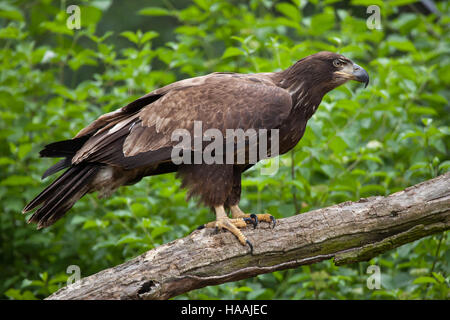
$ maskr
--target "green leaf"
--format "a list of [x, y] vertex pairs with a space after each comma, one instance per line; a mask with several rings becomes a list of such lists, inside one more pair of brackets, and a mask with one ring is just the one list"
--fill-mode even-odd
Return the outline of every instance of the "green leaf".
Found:
[[413, 282], [413, 284], [426, 284], [428, 283], [435, 284], [439, 283], [433, 277], [425, 276], [424, 276], [416, 278]]
[[311, 34], [315, 35], [319, 35], [333, 28], [335, 24], [335, 18], [334, 13], [332, 9], [328, 7], [326, 7], [324, 12], [320, 14], [314, 15], [311, 19], [311, 25], [309, 31]]
[[8, 177], [0, 182], [0, 185], [7, 186], [18, 186], [25, 185], [34, 184], [34, 180], [31, 177], [27, 176], [16, 175], [12, 175]]
[[360, 193], [364, 195], [384, 195], [385, 191], [386, 191], [384, 187], [380, 185], [377, 185], [373, 184], [371, 185], [365, 185], [360, 189]]
[[348, 148], [348, 144], [340, 137], [339, 136], [336, 136], [332, 137], [329, 143], [329, 147], [333, 150], [334, 153], [339, 154], [341, 153]]
[[18, 300], [37, 300], [36, 296], [31, 292], [32, 291], [27, 290], [22, 293], [21, 294], [20, 290], [14, 289], [10, 289], [5, 292], [5, 295], [11, 299]]
[[141, 44], [145, 43], [159, 36], [159, 33], [154, 31], [149, 31], [145, 33], [144, 33], [141, 38], [140, 41]]
[[142, 9], [137, 13], [141, 15], [158, 16], [171, 16], [175, 14], [175, 13], [168, 10], [164, 8], [156, 7], [149, 7]]
[[149, 209], [145, 206], [142, 204], [138, 202], [131, 204], [131, 209], [133, 213], [137, 216], [144, 216], [148, 214], [149, 213]]
[[108, 221], [104, 221], [99, 219], [94, 219], [96, 220], [88, 220], [84, 222], [82, 229], [100, 228], [105, 228], [109, 223]]
[[416, 3], [418, 1], [416, 0], [390, 0], [389, 3], [389, 5], [393, 7], [400, 6], [404, 6], [408, 4]]
[[40, 24], [41, 28], [45, 30], [52, 32], [50, 33], [60, 34], [73, 35], [74, 31], [71, 29], [67, 28], [67, 26], [62, 22], [49, 21], [45, 21]]
[[46, 272], [42, 272], [44, 273], [40, 273], [39, 275], [43, 282], [46, 283], [48, 280], [48, 273]]
[[381, 158], [375, 155], [364, 155], [360, 158], [363, 160], [366, 160], [373, 161], [380, 164], [383, 164], [383, 162]]
[[4, 165], [15, 164], [15, 161], [9, 158], [5, 157], [0, 157], [0, 165]]
[[433, 115], [437, 115], [437, 113], [433, 108], [429, 107], [414, 106], [414, 107], [409, 108], [408, 112], [415, 114], [422, 114]]
[[90, 0], [89, 3], [90, 5], [99, 9], [103, 11], [105, 11], [109, 9], [109, 8], [112, 4], [112, 0]]
[[139, 42], [139, 37], [134, 33], [130, 31], [125, 31], [121, 33], [120, 34], [120, 35], [126, 38], [130, 41], [136, 44], [140, 43]]
[[351, 3], [353, 5], [358, 5], [367, 7], [371, 5], [377, 5], [382, 8], [384, 7], [384, 2], [381, 0], [352, 0]]
[[396, 41], [393, 40], [386, 43], [389, 47], [395, 48], [400, 51], [415, 52], [416, 50], [416, 49], [413, 43], [412, 43], [408, 40], [405, 39], [401, 41], [400, 40]]
[[450, 160], [447, 160], [443, 162], [439, 165], [439, 170], [442, 171], [446, 171], [450, 169]]
[[283, 2], [275, 5], [276, 10], [280, 12], [287, 17], [297, 23], [300, 23], [301, 16], [298, 8], [291, 4], [289, 3]]
[[22, 34], [21, 30], [18, 28], [10, 25], [6, 27], [2, 27], [0, 30], [0, 39], [22, 39], [27, 34]]
[[235, 47], [228, 47], [223, 54], [221, 58], [224, 59], [231, 57], [242, 55], [245, 53], [241, 50]]
[[440, 273], [432, 272], [433, 276], [437, 279], [439, 283], [444, 283], [445, 281], [445, 279]]
[[424, 137], [424, 135], [423, 133], [419, 131], [414, 131], [416, 132], [406, 132], [401, 134], [400, 137], [403, 141], [404, 140], [408, 138], [420, 137]]
[[428, 163], [424, 162], [417, 162], [409, 168], [409, 170], [414, 171], [426, 168], [428, 167]]
[[430, 102], [438, 104], [442, 104], [444, 105], [448, 103], [447, 99], [442, 95], [438, 94], [423, 93], [425, 94], [421, 94], [420, 97], [421, 98]]
[[4, 294], [11, 299], [18, 300], [22, 300], [22, 296], [20, 292], [20, 290], [11, 288], [12, 289], [8, 289]]
[[2, 18], [20, 21], [24, 21], [24, 18], [22, 12], [16, 7], [4, 2], [0, 2], [0, 18]]
[[69, 276], [66, 274], [60, 274], [55, 276], [54, 276], [50, 279], [49, 284], [66, 283]]
[[238, 288], [234, 291], [237, 292], [251, 292], [253, 291], [252, 288], [245, 286], [243, 286]]
[[431, 124], [433, 121], [433, 119], [431, 118], [422, 118], [421, 120], [424, 125], [427, 126], [431, 125]]
[[118, 240], [117, 245], [127, 244], [132, 243], [142, 242], [142, 239], [134, 235], [127, 235], [125, 236], [124, 236]]
[[159, 226], [154, 228], [151, 233], [152, 238], [156, 238], [161, 235], [171, 230], [172, 230], [172, 228], [168, 226]]
[[102, 42], [114, 34], [112, 31], [107, 31], [102, 37], [98, 37], [92, 34], [88, 34], [88, 37], [93, 41], [97, 43], [101, 43]]
[[98, 7], [90, 6], [84, 6], [81, 10], [81, 18], [80, 16], [82, 28], [83, 27], [87, 27], [92, 26], [90, 27], [95, 27], [100, 20], [102, 16], [103, 12]]

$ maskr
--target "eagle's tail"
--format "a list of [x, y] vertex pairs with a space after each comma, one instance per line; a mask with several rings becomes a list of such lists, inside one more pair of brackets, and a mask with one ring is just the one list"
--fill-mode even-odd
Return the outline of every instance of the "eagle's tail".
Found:
[[40, 156], [53, 158], [64, 157], [64, 158], [48, 169], [46, 171], [41, 178], [43, 179], [63, 169], [70, 167], [72, 163], [71, 161], [73, 157], [76, 153], [83, 145], [87, 140], [90, 136], [83, 136], [83, 137], [60, 141], [56, 142], [46, 145], [44, 149], [40, 151]]
[[39, 206], [41, 207], [29, 218], [28, 223], [33, 222], [37, 223], [38, 229], [52, 225], [60, 218], [82, 197], [92, 189], [91, 185], [93, 180], [102, 166], [98, 164], [85, 163], [87, 164], [79, 164], [71, 167], [67, 170], [49, 186], [45, 189], [23, 209], [23, 213], [28, 212]]

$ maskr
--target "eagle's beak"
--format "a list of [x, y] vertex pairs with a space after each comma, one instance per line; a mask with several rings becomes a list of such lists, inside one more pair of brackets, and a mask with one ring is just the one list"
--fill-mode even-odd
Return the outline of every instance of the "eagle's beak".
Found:
[[341, 78], [343, 78], [347, 80], [353, 80], [364, 83], [366, 88], [369, 82], [369, 76], [367, 72], [361, 67], [353, 62], [353, 65], [349, 64], [346, 64], [345, 67], [338, 71], [335, 71], [335, 75]]
[[353, 64], [353, 70], [352, 74], [354, 78], [352, 79], [361, 82], [365, 84], [365, 86], [366, 88], [369, 82], [369, 76], [368, 74], [363, 68], [356, 64]]

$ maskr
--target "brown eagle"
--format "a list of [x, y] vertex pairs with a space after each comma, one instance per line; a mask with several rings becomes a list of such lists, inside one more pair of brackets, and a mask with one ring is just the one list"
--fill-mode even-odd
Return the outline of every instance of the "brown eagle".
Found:
[[[231, 162], [199, 163], [173, 161], [173, 152], [178, 143], [172, 136], [175, 131], [180, 129], [195, 136], [195, 122], [201, 122], [203, 130], [214, 129], [223, 135], [228, 129], [257, 130], [278, 130], [278, 154], [283, 154], [294, 148], [304, 134], [307, 122], [315, 112], [326, 93], [351, 79], [368, 84], [369, 78], [365, 70], [342, 55], [330, 52], [320, 52], [301, 59], [285, 70], [279, 72], [247, 74], [217, 72], [207, 75], [179, 81], [153, 91], [117, 110], [103, 115], [83, 129], [72, 139], [48, 144], [40, 153], [41, 157], [62, 157], [63, 159], [44, 172], [43, 178], [64, 169], [69, 168], [24, 208], [24, 213], [39, 207], [27, 222], [36, 222], [38, 229], [49, 226], [59, 219], [86, 193], [98, 191], [100, 196], [109, 195], [120, 186], [134, 184], [144, 177], [175, 172], [181, 177], [183, 186], [188, 188], [188, 195], [198, 197], [204, 205], [215, 209], [216, 220], [202, 226], [228, 230], [236, 236], [242, 244], [252, 246], [239, 229], [263, 221], [275, 224], [275, 219], [269, 214], [245, 214], [239, 207], [242, 173], [256, 163], [251, 161], [237, 162], [235, 157], [239, 150], [235, 139], [224, 141], [224, 145], [233, 145]], [[203, 153], [206, 145], [202, 142], [199, 148], [183, 147], [180, 154], [190, 151]], [[246, 136], [244, 148], [246, 155], [251, 146]], [[227, 214], [227, 210], [231, 210], [231, 219]], [[260, 139], [253, 140], [260, 145]]]

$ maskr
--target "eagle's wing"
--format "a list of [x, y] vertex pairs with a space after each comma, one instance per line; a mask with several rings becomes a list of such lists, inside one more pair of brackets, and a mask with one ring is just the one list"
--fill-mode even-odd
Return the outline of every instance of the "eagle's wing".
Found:
[[212, 128], [218, 129], [225, 135], [225, 129], [276, 129], [288, 116], [292, 107], [292, 99], [288, 92], [276, 86], [264, 75], [245, 75], [216, 73], [207, 76], [184, 80], [154, 91], [131, 104], [115, 112], [104, 115], [80, 132], [75, 138], [91, 135], [71, 160], [73, 164], [84, 162], [99, 162], [131, 169], [170, 160], [171, 150], [178, 142], [171, 141], [172, 133], [178, 129], [186, 129], [193, 137], [194, 121], [201, 121], [203, 132]]

